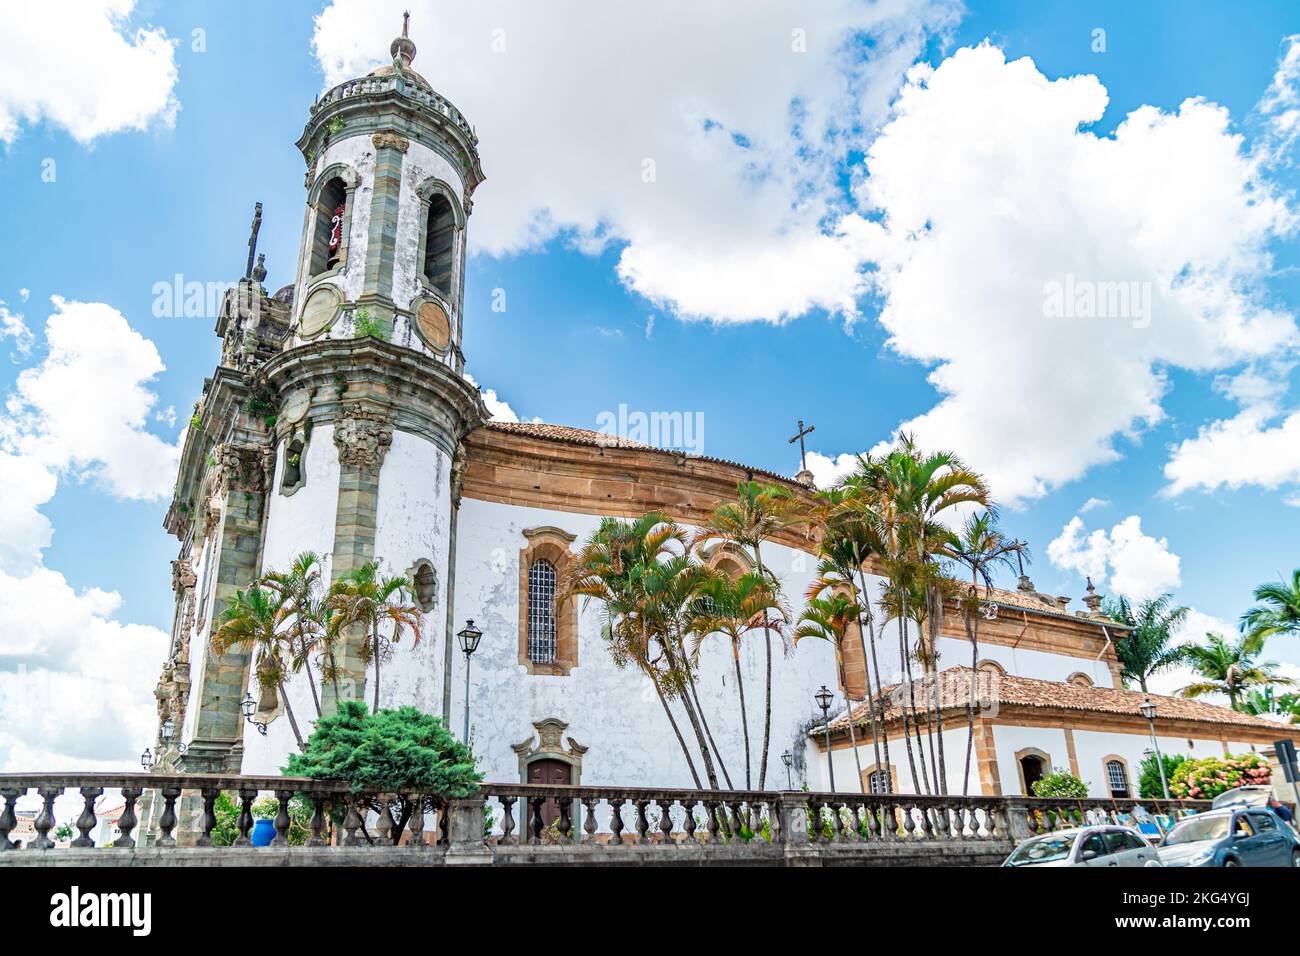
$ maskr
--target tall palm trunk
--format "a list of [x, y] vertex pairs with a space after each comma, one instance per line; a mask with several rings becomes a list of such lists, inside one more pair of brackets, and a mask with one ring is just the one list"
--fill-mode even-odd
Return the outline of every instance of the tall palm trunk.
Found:
[[721, 751], [714, 739], [703, 707], [698, 696], [697, 684], [694, 675], [690, 674], [688, 680], [695, 708], [698, 712], [709, 744], [712, 748], [714, 756], [728, 788], [735, 789], [724, 763]]
[[[873, 697], [872, 713], [879, 719], [884, 757], [885, 774], [887, 781], [886, 793], [892, 793], [895, 785], [893, 780], [892, 767], [889, 751], [889, 737], [883, 713], [883, 680], [880, 670], [877, 653], [874, 619], [864, 573], [860, 566], [858, 571], [862, 594], [864, 598], [872, 667], [875, 673], [876, 691]], [[871, 690], [870, 675], [868, 681], [868, 692]], [[878, 769], [881, 766], [877, 758]]]
[[286, 713], [299, 750], [302, 751], [306, 749], [305, 744], [288, 696], [283, 681], [277, 681], [277, 687], [279, 691], [280, 697], [284, 704]]
[[[908, 703], [900, 707], [903, 725], [904, 737], [913, 786], [917, 788], [920, 777], [917, 771], [917, 767], [912, 740], [909, 715], [911, 708], [911, 689], [908, 685]], [[900, 661], [907, 668], [907, 653], [905, 637], [905, 624], [901, 615], [898, 620]], [[924, 761], [921, 768], [924, 769]]]
[[318, 719], [321, 715], [321, 705], [320, 698], [311, 670], [311, 663], [308, 659], [307, 644], [306, 639], [303, 637], [303, 652], [304, 666], [317, 716]]
[[744, 693], [742, 672], [740, 664], [739, 645], [733, 645], [733, 656], [735, 667], [739, 700], [745, 759], [745, 774], [746, 790], [752, 789], [750, 741], [748, 731], [746, 706]]
[[683, 671], [678, 663], [678, 657], [674, 651], [672, 639], [664, 635], [659, 641], [671, 671], [678, 673], [686, 673], [687, 690], [679, 694], [682, 704], [695, 736], [703, 762], [710, 789], [719, 789], [717, 775], [710, 750], [698, 715], [692, 702], [689, 687], [690, 679], [688, 671]]
[[881, 767], [881, 756], [875, 697], [872, 692], [871, 669], [868, 658], [866, 641], [867, 623], [870, 619], [869, 598], [864, 589], [860, 596], [861, 600], [859, 606], [862, 610], [859, 616], [859, 639], [863, 656], [864, 674], [866, 681], [866, 700], [870, 719], [873, 750], [877, 772]]
[[379, 644], [378, 623], [376, 622], [373, 627], [372, 646], [372, 651], [374, 658], [375, 680], [373, 712], [377, 713], [379, 709], [380, 691], [380, 663]]
[[972, 650], [972, 660], [969, 678], [969, 692], [967, 702], [967, 722], [968, 736], [965, 754], [962, 795], [968, 795], [971, 763], [973, 748], [975, 714], [977, 698], [976, 694], [978, 665], [978, 624], [972, 622], [968, 612], [965, 626]]
[[656, 674], [651, 670], [649, 675], [668, 720], [679, 743], [694, 782], [696, 789], [703, 789], [699, 775], [697, 771], [689, 748], [668, 703]]
[[[758, 786], [761, 791], [764, 787], [769, 754], [771, 722], [772, 678], [772, 654], [771, 633], [765, 617], [764, 629], [765, 647], [765, 682], [764, 727]], [[760, 578], [766, 580], [759, 541], [755, 540], [754, 546], [755, 560]]]
[[[842, 647], [836, 646], [837, 663], [840, 673], [845, 675], [845, 685], [843, 689], [843, 694], [846, 705], [846, 715], [848, 722], [851, 747], [854, 757], [857, 780], [859, 784], [860, 792], [865, 793], [866, 789], [862, 774], [861, 762], [856, 739], [855, 724], [852, 702], [848, 696], [847, 681], [847, 675], [844, 669]], [[833, 752], [828, 752], [828, 762], [833, 759]]]
[[938, 656], [937, 647], [938, 632], [942, 622], [943, 608], [942, 597], [933, 586], [928, 589], [928, 603], [932, 606], [927, 618], [927, 628], [930, 632], [929, 653], [927, 663], [931, 673], [931, 683], [929, 697], [933, 704], [935, 725], [938, 747], [938, 767], [936, 773], [939, 794], [948, 794], [945, 745], [943, 735], [942, 702], [940, 698], [943, 689], [939, 686]]

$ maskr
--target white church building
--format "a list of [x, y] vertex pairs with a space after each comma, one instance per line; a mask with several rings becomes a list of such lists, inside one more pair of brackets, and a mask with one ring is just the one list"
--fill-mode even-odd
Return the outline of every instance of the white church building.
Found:
[[[392, 64], [329, 90], [314, 104], [298, 145], [306, 161], [303, 237], [293, 282], [268, 294], [265, 266], [250, 253], [245, 277], [225, 300], [216, 330], [224, 344], [195, 409], [166, 526], [181, 544], [172, 568], [176, 605], [172, 642], [157, 691], [163, 767], [188, 772], [278, 773], [296, 746], [282, 698], [260, 689], [246, 653], [213, 651], [213, 622], [234, 592], [307, 550], [322, 554], [326, 581], [376, 559], [388, 574], [408, 574], [423, 617], [423, 640], [399, 644], [383, 668], [380, 702], [442, 715], [459, 735], [466, 705], [466, 666], [455, 636], [471, 618], [484, 635], [469, 664], [468, 703], [474, 752], [488, 780], [691, 787], [691, 776], [653, 688], [635, 669], [616, 668], [600, 634], [600, 608], [552, 604], [557, 581], [603, 516], [633, 517], [658, 508], [691, 527], [746, 480], [780, 484], [806, 496], [807, 484], [737, 463], [666, 450], [578, 428], [490, 421], [477, 387], [463, 374], [464, 270], [473, 193], [484, 177], [472, 124], [412, 68], [416, 48], [404, 31], [392, 46]], [[975, 732], [971, 793], [1019, 793], [1055, 766], [1073, 770], [1097, 796], [1136, 791], [1136, 770], [1150, 741], [1141, 695], [1120, 689], [1115, 647], [1126, 631], [1090, 606], [1077, 612], [1024, 582], [1021, 590], [992, 594], [982, 627], [980, 673], [988, 681]], [[862, 728], [854, 761], [844, 718], [832, 723], [829, 752], [814, 695], [823, 684], [842, 695], [832, 647], [810, 640], [774, 661], [768, 789], [788, 786], [781, 753], [791, 754], [790, 786], [827, 789], [832, 759], [837, 789], [885, 785], [915, 791], [897, 714], [889, 715], [890, 766], [880, 766]], [[1204, 756], [1265, 746], [1288, 728], [1203, 703], [1156, 697], [1159, 744], [1164, 752]], [[729, 645], [705, 643], [699, 670], [699, 701], [733, 779], [743, 786], [742, 745]], [[813, 544], [802, 531], [788, 530], [764, 550], [765, 561], [795, 604], [814, 574]], [[965, 703], [942, 709], [949, 791], [960, 793], [967, 732]], [[753, 742], [761, 739], [764, 661], [760, 640], [742, 658]], [[941, 668], [970, 662], [970, 646], [954, 612], [939, 642]], [[347, 695], [369, 700], [373, 677], [353, 648], [342, 660]], [[305, 673], [285, 685], [305, 737], [316, 714]], [[881, 641], [881, 672], [888, 683], [902, 674], [897, 640]], [[246, 719], [240, 703], [251, 694], [257, 711]], [[721, 548], [710, 560], [740, 561]]]

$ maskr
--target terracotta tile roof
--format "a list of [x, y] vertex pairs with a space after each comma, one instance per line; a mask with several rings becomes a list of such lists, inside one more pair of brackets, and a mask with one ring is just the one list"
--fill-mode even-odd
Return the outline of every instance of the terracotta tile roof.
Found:
[[[1040, 592], [1004, 589], [1000, 588], [986, 588], [982, 586], [979, 589], [979, 598], [986, 603], [1029, 611], [1034, 613], [1099, 624], [1116, 631], [1127, 631], [1132, 629], [1101, 613], [1093, 613], [1082, 610], [1071, 610], [1067, 603], [1059, 602]], [[969, 581], [958, 582], [963, 594], [969, 586]]]
[[[540, 422], [505, 422], [492, 420], [484, 423], [484, 427], [491, 430], [519, 434], [580, 445], [647, 450], [667, 455], [682, 455], [681, 450], [660, 448], [649, 444], [593, 430]], [[805, 487], [790, 477], [732, 460], [689, 453], [685, 453], [688, 459], [707, 461], [731, 466], [799, 488]]]
[[[1176, 719], [1276, 731], [1282, 736], [1297, 733], [1293, 726], [1200, 701], [1152, 694], [1146, 695], [1139, 691], [1089, 686], [1009, 675], [995, 674], [986, 683], [982, 674], [976, 685], [977, 695], [986, 701], [993, 699], [997, 704], [1017, 707], [1072, 710], [1082, 712], [1131, 716], [1140, 715], [1139, 707], [1148, 695], [1157, 706], [1157, 718]], [[969, 692], [970, 668], [954, 667], [941, 672], [942, 711], [964, 713]], [[884, 688], [887, 719], [899, 716], [901, 712], [888, 697], [898, 684]], [[868, 720], [868, 707], [863, 703], [854, 710], [855, 721]], [[831, 722], [832, 730], [848, 728], [846, 717], [842, 715]]]

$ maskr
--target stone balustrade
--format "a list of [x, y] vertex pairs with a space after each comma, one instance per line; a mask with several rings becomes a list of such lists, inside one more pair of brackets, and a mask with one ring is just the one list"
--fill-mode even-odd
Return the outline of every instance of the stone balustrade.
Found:
[[[472, 144], [477, 144], [478, 138], [471, 125], [459, 109], [443, 96], [434, 91], [426, 89], [414, 83], [402, 81], [400, 89], [405, 96], [418, 104], [421, 109], [439, 116], [455, 125], [467, 136]], [[316, 101], [311, 110], [313, 115], [321, 108], [331, 103], [359, 96], [368, 96], [384, 94], [398, 89], [398, 79], [393, 76], [368, 77], [347, 80], [328, 90]]]
[[[773, 864], [844, 862], [996, 863], [1020, 841], [1037, 834], [1089, 823], [1130, 823], [1135, 806], [1170, 820], [1183, 811], [1208, 809], [1207, 801], [858, 794], [503, 784], [486, 783], [474, 797], [452, 801], [417, 792], [354, 792], [345, 784], [298, 777], [138, 774], [25, 774], [0, 776], [0, 866], [55, 860], [143, 865], [192, 864], [223, 857], [230, 862], [359, 862], [357, 857], [390, 863], [665, 862], [743, 861]], [[82, 799], [70, 848], [54, 851], [55, 801], [64, 794]], [[106, 792], [117, 790], [124, 804], [113, 841], [96, 847], [97, 805]], [[274, 836], [267, 848], [252, 847], [253, 804], [264, 793], [275, 799]], [[31, 793], [40, 800], [33, 824], [36, 836], [17, 854], [10, 836], [17, 824], [16, 803]], [[214, 845], [215, 803], [224, 791], [237, 804], [236, 834], [228, 847]], [[290, 846], [290, 802], [301, 796], [313, 809], [299, 846]], [[178, 806], [186, 799], [191, 810], [184, 824]], [[149, 824], [141, 822], [141, 805], [151, 809]], [[400, 841], [394, 838], [394, 820], [402, 829]]]

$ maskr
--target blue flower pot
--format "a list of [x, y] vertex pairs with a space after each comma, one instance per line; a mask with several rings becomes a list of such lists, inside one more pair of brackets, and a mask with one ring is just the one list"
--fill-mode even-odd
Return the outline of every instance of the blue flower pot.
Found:
[[272, 819], [257, 819], [255, 823], [254, 827], [251, 833], [251, 842], [254, 847], [264, 847], [270, 844], [276, 834], [274, 823]]

